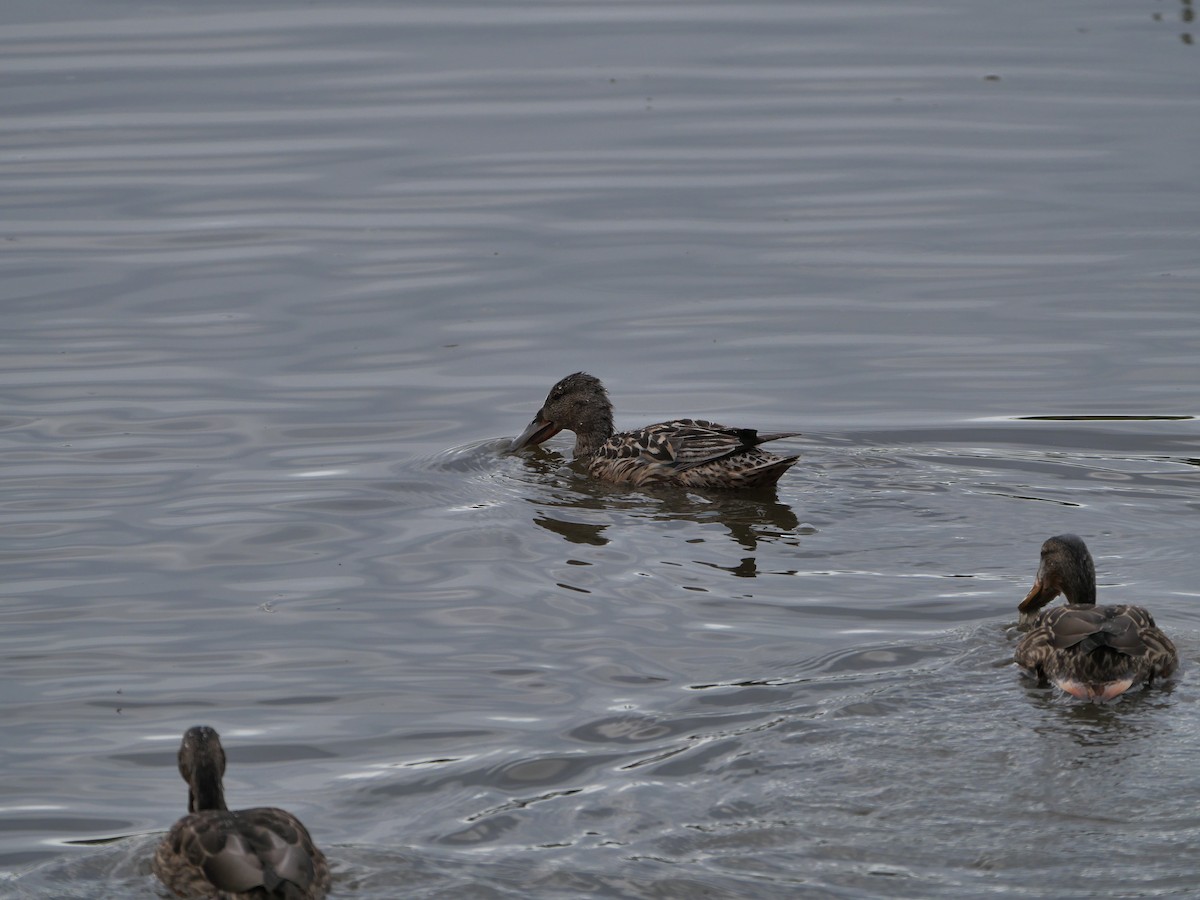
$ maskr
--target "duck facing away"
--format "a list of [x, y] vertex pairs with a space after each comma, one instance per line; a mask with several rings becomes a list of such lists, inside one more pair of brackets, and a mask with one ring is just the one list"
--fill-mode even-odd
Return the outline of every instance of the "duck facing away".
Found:
[[307, 830], [290, 812], [268, 807], [229, 811], [224, 800], [222, 779], [227, 761], [216, 730], [200, 725], [185, 732], [178, 756], [179, 771], [189, 786], [188, 815], [177, 821], [157, 848], [152, 867], [158, 877], [176, 896], [209, 900], [318, 900], [326, 895], [330, 882], [329, 866], [323, 854], [314, 845]]
[[784, 472], [798, 460], [798, 456], [781, 457], [761, 449], [760, 444], [797, 435], [796, 431], [762, 434], [752, 429], [730, 428], [704, 420], [680, 419], [651, 425], [638, 430], [614, 433], [612, 405], [600, 380], [582, 371], [560, 380], [550, 391], [545, 402], [526, 429], [510, 446], [511, 452], [543, 442], [564, 429], [576, 435], [574, 455], [595, 478], [636, 486], [667, 483], [697, 488], [742, 489], [775, 485]]
[[[1051, 681], [1069, 694], [1087, 700], [1108, 701], [1139, 684], [1170, 676], [1177, 667], [1177, 650], [1171, 641], [1157, 626], [1149, 611], [1134, 605], [1097, 606], [1094, 561], [1085, 544], [1077, 535], [1065, 534], [1047, 539], [1042, 545], [1040, 563], [1034, 585], [1019, 606], [1022, 626], [1030, 628], [1015, 648], [1015, 662], [1043, 681]], [[1065, 595], [1068, 605], [1043, 610], [1059, 593]]]

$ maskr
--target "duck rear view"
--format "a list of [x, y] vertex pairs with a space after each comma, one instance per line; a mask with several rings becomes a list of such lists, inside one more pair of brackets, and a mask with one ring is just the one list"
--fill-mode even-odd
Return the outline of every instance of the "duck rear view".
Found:
[[[1170, 639], [1158, 628], [1151, 614], [1142, 607], [1131, 605], [1097, 606], [1094, 562], [1084, 542], [1078, 536], [1067, 534], [1046, 539], [1041, 549], [1041, 559], [1034, 585], [1019, 606], [1022, 626], [1030, 628], [1016, 646], [1015, 661], [1040, 680], [1052, 682], [1071, 695], [1093, 701], [1109, 701], [1135, 686], [1171, 676], [1177, 668], [1177, 651]], [[1069, 605], [1042, 610], [1061, 593], [1065, 595]]]
[[176, 896], [209, 900], [319, 900], [325, 896], [331, 880], [326, 859], [297, 818], [282, 809], [267, 807], [230, 811], [224, 801], [222, 779], [225, 768], [225, 755], [216, 731], [207, 726], [196, 726], [185, 732], [178, 756], [180, 773], [189, 786], [188, 815], [176, 822], [158, 847], [152, 866], [156, 875]]
[[610, 482], [633, 485], [674, 484], [697, 488], [742, 489], [773, 486], [799, 456], [781, 457], [760, 448], [763, 443], [799, 435], [795, 431], [761, 434], [750, 428], [731, 428], [703, 420], [678, 419], [624, 432], [614, 433], [612, 405], [599, 379], [580, 371], [561, 380], [550, 391], [545, 402], [525, 431], [510, 444], [511, 452], [543, 442], [563, 430], [572, 431], [576, 437], [573, 457], [585, 464], [590, 475]]

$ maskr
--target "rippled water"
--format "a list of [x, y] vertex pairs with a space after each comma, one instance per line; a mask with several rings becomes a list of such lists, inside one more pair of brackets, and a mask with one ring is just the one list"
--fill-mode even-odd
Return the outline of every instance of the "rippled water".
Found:
[[[1200, 124], [1190, 3], [758, 3], [200, 4], [8, 3], [0, 15], [3, 312], [0, 429], [0, 704], [0, 895], [22, 898], [157, 897], [148, 862], [154, 843], [187, 806], [173, 758], [184, 728], [204, 721], [224, 735], [232, 804], [281, 804], [301, 816], [334, 863], [336, 897], [751, 897], [1184, 896], [1196, 890], [1199, 607], [1196, 601], [1200, 201], [1194, 171]], [[624, 426], [685, 414], [804, 435], [784, 447], [804, 455], [773, 496], [629, 491], [595, 483], [569, 466], [569, 440], [521, 457], [502, 452], [559, 377], [584, 367], [606, 381]], [[1179, 646], [1185, 669], [1174, 683], [1095, 708], [1023, 682], [1010, 665], [1016, 604], [1031, 583], [1042, 538], [1066, 530], [1084, 535], [1097, 558], [1101, 597], [1145, 602]]]

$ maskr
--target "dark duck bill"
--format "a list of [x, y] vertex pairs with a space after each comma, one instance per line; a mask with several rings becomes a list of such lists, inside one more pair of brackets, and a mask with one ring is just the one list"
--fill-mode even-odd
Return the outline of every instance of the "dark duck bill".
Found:
[[544, 418], [541, 410], [521, 434], [513, 440], [508, 448], [509, 452], [516, 452], [526, 447], [540, 444], [559, 433], [563, 428]]

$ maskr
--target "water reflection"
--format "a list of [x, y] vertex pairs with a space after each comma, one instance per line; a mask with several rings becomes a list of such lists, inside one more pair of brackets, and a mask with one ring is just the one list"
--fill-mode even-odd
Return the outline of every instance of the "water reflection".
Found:
[[[0, 667], [6, 695], [0, 893], [8, 898], [120, 900], [157, 895], [145, 862], [177, 811], [176, 779], [147, 738], [207, 716], [271, 732], [254, 752], [281, 762], [262, 795], [295, 797], [319, 840], [337, 846], [338, 895], [357, 897], [955, 897], [1195, 893], [1195, 749], [1200, 706], [1190, 677], [1100, 711], [1019, 681], [1000, 629], [1024, 589], [1028, 534], [1109, 533], [1130, 584], [1147, 589], [1195, 658], [1200, 617], [1193, 593], [1197, 423], [1170, 416], [1010, 418], [1014, 412], [1185, 412], [1195, 384], [1194, 105], [1190, 54], [1160, 52], [1193, 32], [1193, 0], [1089, 4], [1097, 37], [1069, 40], [1078, 11], [1047, 3], [1018, 18], [996, 2], [893, 4], [884, 18], [850, 4], [503, 3], [207, 6], [64, 0], [10, 5], [0, 42], [6, 52], [5, 184], [9, 252], [0, 519], [6, 561]], [[552, 452], [505, 457], [508, 440], [478, 440], [525, 421], [538, 397], [515, 385], [531, 361], [562, 372], [587, 364], [642, 373], [641, 404], [656, 409], [730, 409], [824, 431], [771, 496], [632, 491], [599, 485]], [[50, 855], [54, 866], [12, 876]]]
[[[725, 528], [729, 537], [745, 551], [753, 552], [763, 540], [798, 546], [800, 535], [817, 533], [813, 526], [802, 526], [789, 505], [773, 498], [728, 500], [724, 498], [713, 500], [688, 495], [644, 496], [642, 509], [632, 513], [635, 517], [663, 521], [690, 521], [699, 524], [717, 523]], [[534, 524], [557, 534], [572, 543], [602, 546], [609, 542], [603, 533], [612, 523], [590, 523], [571, 520], [544, 511], [533, 517]], [[562, 496], [546, 507], [557, 510], [574, 507], [581, 510], [594, 509], [592, 502], [585, 495], [579, 495], [577, 504]], [[751, 557], [735, 567], [720, 567], [742, 576], [753, 576], [754, 562]]]
[[754, 557], [743, 557], [736, 566], [721, 566], [716, 564], [698, 560], [698, 564], [712, 568], [728, 572], [735, 577], [744, 578], [755, 578], [759, 573], [758, 560]]
[[[559, 535], [571, 543], [602, 546], [610, 542], [604, 533], [609, 527], [632, 518], [662, 522], [690, 522], [701, 525], [718, 524], [724, 528], [729, 538], [746, 552], [754, 552], [761, 542], [777, 542], [798, 547], [800, 536], [814, 534], [817, 528], [802, 524], [790, 505], [780, 500], [774, 487], [755, 491], [698, 493], [669, 485], [637, 489], [623, 489], [597, 481], [553, 451], [538, 450], [521, 459], [535, 480], [545, 479], [548, 496], [529, 498], [540, 510], [533, 518], [534, 524]], [[740, 577], [754, 577], [755, 561], [748, 557], [735, 567], [720, 567]]]
[[768, 492], [753, 494], [746, 493], [700, 497], [695, 495], [667, 495], [661, 498], [656, 518], [665, 519], [690, 519], [699, 523], [717, 522], [727, 530], [730, 538], [746, 551], [754, 551], [760, 541], [776, 541], [793, 546], [799, 546], [798, 535], [815, 533], [816, 529], [810, 525], [802, 527], [791, 506], [779, 500], [773, 489]]
[[602, 546], [610, 542], [602, 535], [609, 525], [594, 525], [557, 519], [546, 515], [533, 517], [533, 523], [538, 526], [557, 534], [572, 543], [596, 546]]

